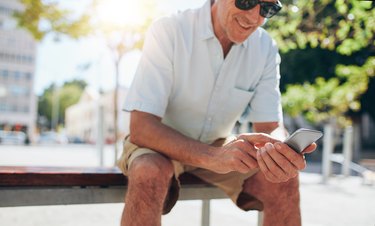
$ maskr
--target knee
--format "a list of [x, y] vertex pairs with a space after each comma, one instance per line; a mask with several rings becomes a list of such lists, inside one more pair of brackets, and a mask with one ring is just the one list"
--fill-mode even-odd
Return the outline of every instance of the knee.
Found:
[[299, 181], [298, 176], [289, 180], [289, 181], [281, 183], [272, 183], [267, 180], [261, 172], [259, 172], [247, 181], [245, 183], [245, 190], [256, 197], [265, 204], [273, 205], [273, 204], [285, 202], [285, 200], [293, 201], [299, 201]]
[[172, 177], [174, 172], [173, 169], [173, 165], [171, 161], [165, 157], [161, 155], [157, 154], [148, 154], [141, 156], [134, 159], [130, 167], [129, 172], [129, 179], [137, 181], [138, 184], [157, 183], [160, 185], [167, 185]]
[[276, 189], [274, 190], [279, 190], [283, 196], [289, 197], [294, 195], [299, 194], [299, 177], [298, 175], [295, 177], [290, 179], [289, 181], [277, 184], [276, 185]]
[[267, 195], [264, 196], [264, 202], [274, 204], [278, 203], [299, 202], [299, 196], [300, 198], [299, 189], [299, 181], [298, 176], [294, 178], [293, 178], [286, 182], [278, 183], [271, 183], [267, 190], [266, 188]]

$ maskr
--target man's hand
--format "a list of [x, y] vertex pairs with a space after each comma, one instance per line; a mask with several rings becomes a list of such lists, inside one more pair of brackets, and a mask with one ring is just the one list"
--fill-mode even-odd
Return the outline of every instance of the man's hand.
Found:
[[260, 133], [248, 133], [246, 134], [242, 134], [232, 141], [220, 147], [213, 151], [212, 156], [213, 154], [212, 160], [207, 168], [215, 172], [224, 174], [233, 171], [237, 171], [241, 173], [246, 173], [253, 169], [258, 168], [257, 156], [258, 146], [263, 146], [267, 143], [274, 143], [279, 141], [266, 134]]
[[276, 183], [285, 182], [292, 178], [296, 177], [298, 175], [298, 171], [304, 169], [306, 166], [306, 162], [304, 156], [305, 153], [309, 153], [313, 152], [316, 148], [316, 144], [314, 143], [309, 146], [301, 153], [296, 152], [287, 145], [281, 142], [274, 143], [266, 143], [264, 147], [260, 148], [256, 156], [260, 169], [264, 174], [267, 180], [271, 182]]

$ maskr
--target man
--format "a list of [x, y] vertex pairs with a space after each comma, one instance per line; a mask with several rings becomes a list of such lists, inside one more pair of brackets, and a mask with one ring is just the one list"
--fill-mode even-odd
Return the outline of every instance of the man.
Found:
[[[187, 171], [223, 189], [237, 206], [245, 210], [256, 209], [264, 211], [264, 225], [291, 225], [296, 226], [301, 224], [299, 205], [298, 171], [305, 167], [304, 154], [298, 154], [281, 142], [286, 136], [282, 121], [279, 86], [279, 66], [280, 60], [275, 43], [260, 26], [264, 23], [265, 17], [270, 17], [281, 9], [281, 3], [274, 0], [261, 1], [255, 0], [217, 0], [207, 2], [202, 8], [195, 10], [188, 10], [180, 14], [160, 19], [153, 24], [147, 33], [141, 60], [134, 80], [125, 103], [125, 110], [131, 112], [130, 134], [124, 144], [124, 152], [119, 162], [119, 166], [128, 177], [129, 183], [121, 225], [161, 225], [161, 213], [168, 213], [177, 200], [179, 187], [178, 176]], [[231, 132], [236, 121], [245, 116], [253, 123], [253, 130], [257, 133], [243, 134], [230, 139]], [[317, 145], [312, 144], [303, 153], [312, 152]]]

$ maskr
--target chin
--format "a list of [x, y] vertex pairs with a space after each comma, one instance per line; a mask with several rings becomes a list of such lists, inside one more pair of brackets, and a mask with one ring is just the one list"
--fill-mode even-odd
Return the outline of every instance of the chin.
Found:
[[231, 41], [236, 44], [240, 44], [247, 40], [248, 38], [252, 33], [252, 31], [250, 34], [246, 35], [236, 36], [231, 38]]
[[256, 30], [254, 29], [249, 30], [244, 32], [245, 31], [237, 31], [232, 34], [234, 35], [231, 35], [230, 39], [233, 43], [238, 44], [240, 44], [247, 40], [250, 35]]

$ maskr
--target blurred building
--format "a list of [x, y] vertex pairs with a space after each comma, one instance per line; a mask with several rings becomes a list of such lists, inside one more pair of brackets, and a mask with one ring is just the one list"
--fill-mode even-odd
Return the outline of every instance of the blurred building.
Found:
[[32, 37], [27, 31], [17, 28], [16, 20], [12, 16], [14, 11], [22, 10], [22, 6], [17, 0], [0, 0], [0, 130], [22, 130], [32, 136], [35, 130], [36, 112], [36, 97], [33, 92], [34, 76], [36, 49], [36, 43]]
[[[82, 140], [88, 143], [95, 143], [98, 138], [99, 131], [98, 131], [100, 120], [99, 122], [100, 117], [99, 108], [103, 106], [103, 131], [104, 141], [107, 143], [114, 143], [114, 111], [113, 107], [114, 97], [114, 91], [101, 94], [97, 91], [89, 87], [86, 87], [78, 103], [67, 108], [65, 114], [65, 123], [66, 135], [73, 140]], [[118, 98], [118, 127], [120, 136], [124, 136], [128, 133], [129, 121], [129, 113], [122, 111], [122, 106], [128, 89], [120, 87]]]

